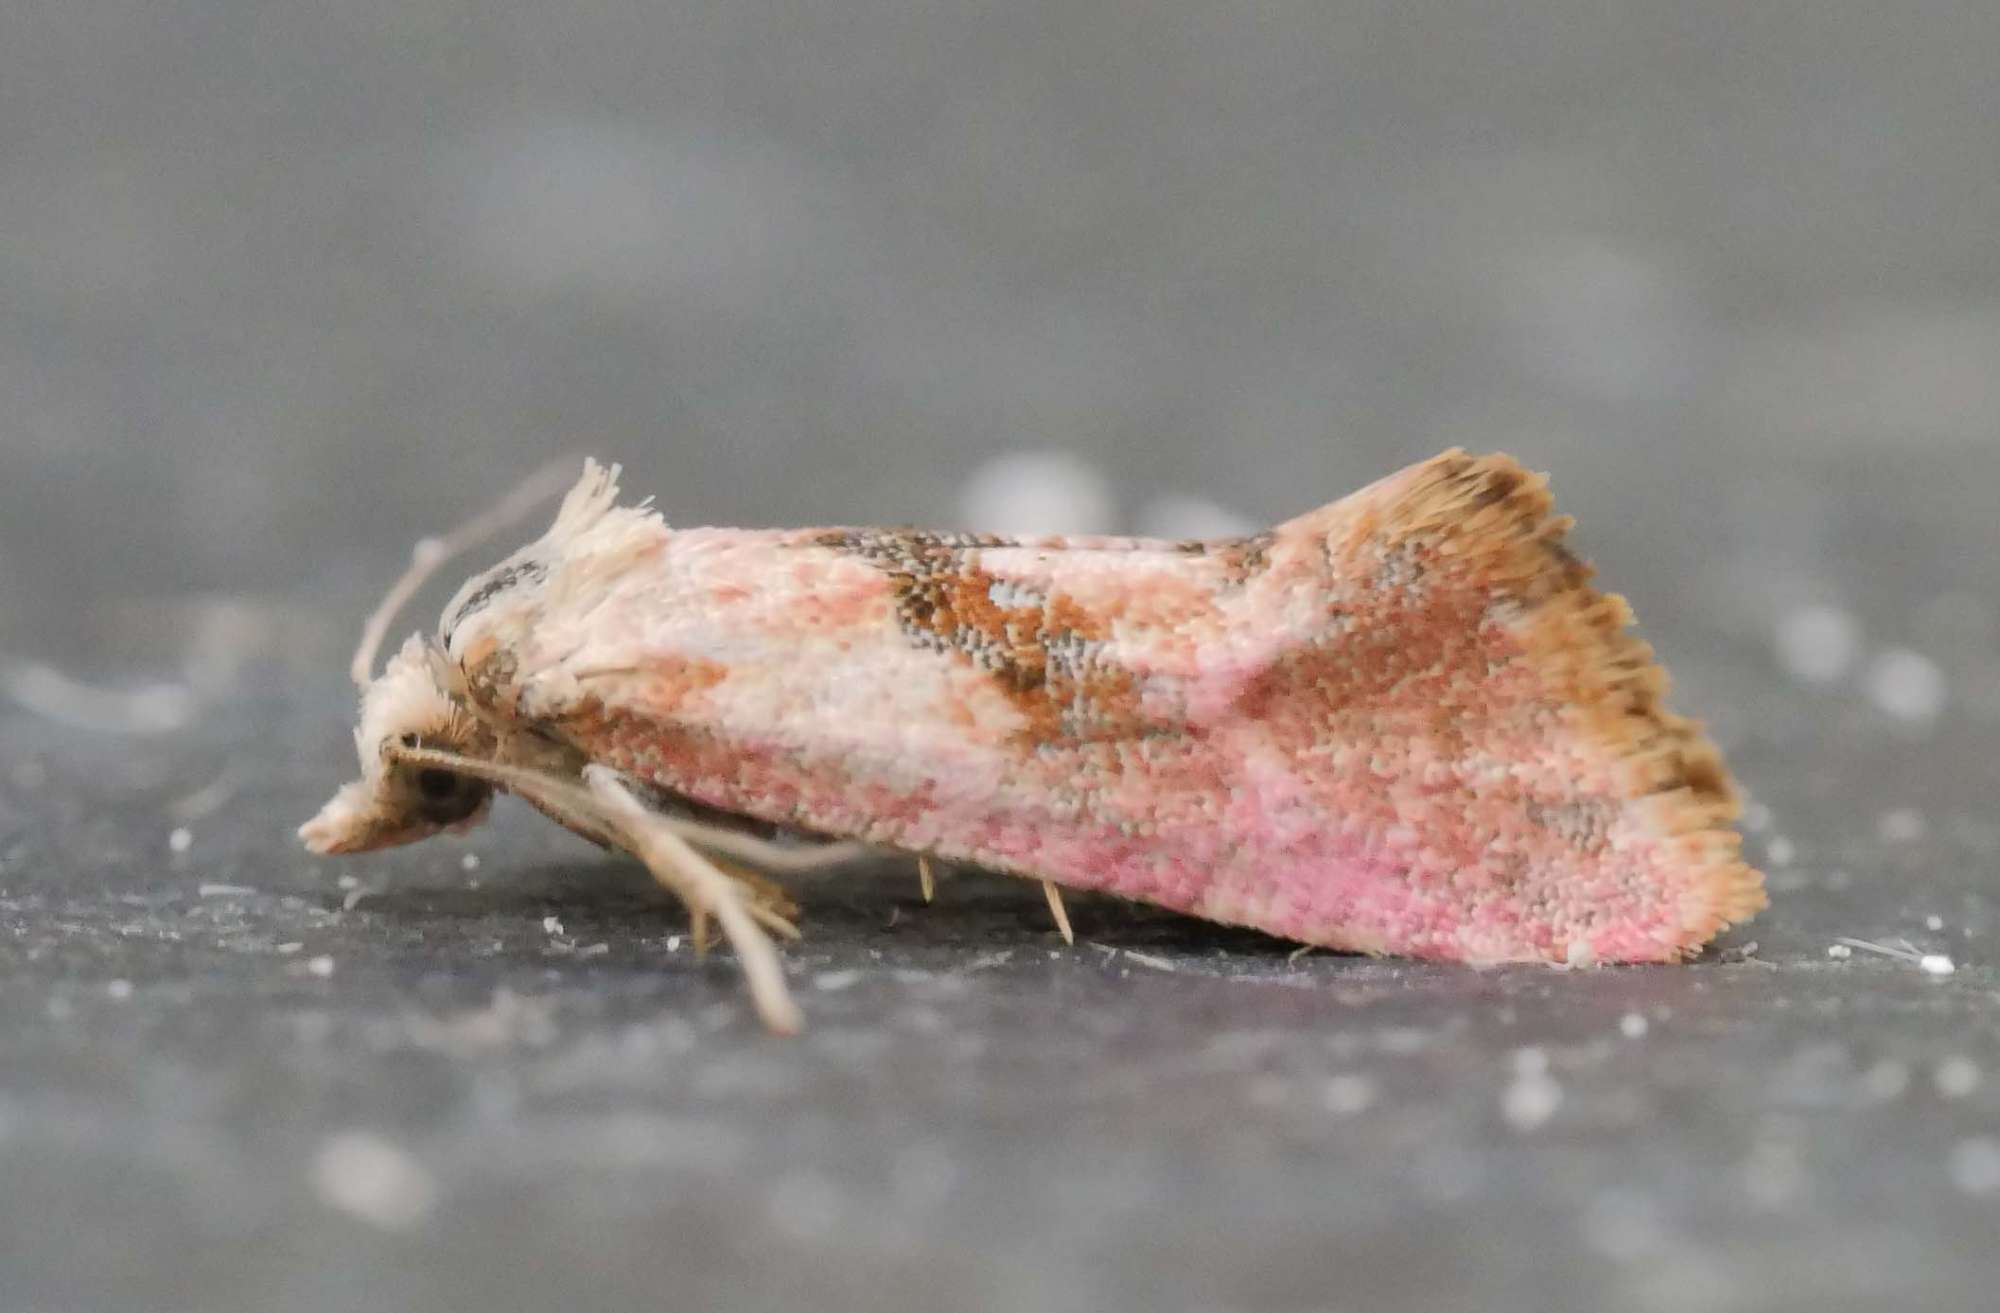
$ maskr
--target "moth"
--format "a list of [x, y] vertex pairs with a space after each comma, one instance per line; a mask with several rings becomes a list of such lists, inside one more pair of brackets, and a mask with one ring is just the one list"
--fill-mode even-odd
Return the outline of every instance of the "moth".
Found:
[[[354, 854], [477, 823], [496, 792], [513, 793], [579, 835], [634, 856], [687, 907], [701, 944], [713, 919], [736, 952], [763, 1022], [780, 1032], [800, 1026], [771, 936], [797, 935], [780, 875], [877, 848], [966, 863], [1042, 881], [1060, 918], [1059, 888], [1103, 892], [1325, 948], [1471, 963], [1679, 961], [1764, 905], [1761, 876], [1741, 859], [1733, 784], [1701, 726], [1665, 708], [1666, 680], [1621, 598], [1594, 590], [1546, 486], [1509, 457], [1449, 451], [1255, 536], [1183, 542], [1111, 537], [1018, 538], [896, 529], [673, 529], [649, 505], [619, 506], [616, 469], [588, 462], [544, 535], [463, 584], [431, 637], [412, 636], [375, 675], [372, 657], [390, 618], [432, 561], [421, 559], [366, 628], [357, 660], [360, 772], [299, 833], [313, 852]], [[812, 836], [818, 847], [779, 842], [781, 830]]]

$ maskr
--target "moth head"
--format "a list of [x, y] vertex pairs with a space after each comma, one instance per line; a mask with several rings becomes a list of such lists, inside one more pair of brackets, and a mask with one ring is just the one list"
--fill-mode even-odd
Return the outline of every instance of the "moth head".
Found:
[[363, 690], [359, 725], [354, 733], [361, 767], [361, 777], [343, 786], [298, 833], [309, 850], [323, 854], [352, 853], [406, 844], [446, 830], [461, 831], [482, 819], [491, 801], [491, 785], [447, 770], [398, 759], [398, 748], [427, 748], [478, 756], [485, 747], [483, 727], [460, 707], [446, 689], [434, 648], [414, 635]]

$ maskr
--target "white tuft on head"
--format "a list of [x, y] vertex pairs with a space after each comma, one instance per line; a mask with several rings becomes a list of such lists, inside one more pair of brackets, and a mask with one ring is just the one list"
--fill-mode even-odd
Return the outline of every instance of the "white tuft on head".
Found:
[[618, 481], [623, 468], [615, 463], [607, 467], [592, 458], [586, 458], [583, 474], [564, 497], [553, 524], [544, 537], [545, 543], [560, 544], [573, 540], [592, 529], [615, 507], [619, 494]]
[[440, 687], [432, 665], [433, 649], [420, 637], [413, 634], [363, 692], [359, 722], [354, 735], [362, 775], [341, 788], [298, 833], [308, 848], [317, 853], [353, 852], [411, 841], [446, 827], [415, 814], [406, 782], [394, 778], [382, 748], [404, 739], [433, 745], [456, 744], [471, 727], [466, 716]]

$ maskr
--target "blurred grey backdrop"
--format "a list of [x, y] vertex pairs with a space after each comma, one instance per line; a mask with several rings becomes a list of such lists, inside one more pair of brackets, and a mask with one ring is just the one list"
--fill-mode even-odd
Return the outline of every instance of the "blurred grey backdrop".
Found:
[[[0, 6], [0, 1225], [0, 1310], [660, 1307], [1321, 1309], [1526, 1310], [1972, 1307], [1990, 1299], [2000, 1178], [1995, 762], [2000, 759], [2000, 4], [1786, 0], [1247, 3], [507, 0], [8, 0]], [[346, 647], [413, 540], [481, 509], [558, 451], [617, 459], [674, 521], [1209, 531], [1287, 517], [1448, 445], [1509, 449], [1541, 469], [1748, 786], [1747, 853], [1770, 873], [1773, 910], [1686, 971], [1477, 972], [1321, 956], [1088, 899], [1073, 903], [1086, 945], [1061, 949], [1032, 890], [960, 876], [924, 914], [901, 868], [814, 893], [791, 967], [815, 1029], [783, 1048], [745, 1025], [735, 975], [679, 950], [684, 923], [639, 877], [514, 809], [468, 840], [326, 865], [299, 854], [289, 832], [351, 770]]]
[[[2000, 7], [1985, 4], [1253, 3], [461, 4], [428, 0], [310, 5], [191, 0], [18, 0], [0, 20], [0, 640], [11, 654], [140, 660], [137, 637], [79, 599], [307, 598], [335, 641], [414, 536], [468, 513], [562, 449], [618, 458], [678, 522], [964, 522], [968, 476], [1007, 453], [1069, 452], [1104, 480], [1067, 518], [1109, 528], [1286, 516], [1444, 446], [1501, 447], [1553, 472], [1591, 552], [1638, 592], [1642, 617], [1691, 597], [1735, 613], [1754, 643], [1774, 607], [1854, 604], [1825, 559], [1831, 521], [1869, 516], [1873, 481], [1924, 480], [1946, 498], [2000, 472]], [[1917, 549], [1887, 528], [1863, 569], [1923, 579], [1932, 593], [1977, 587], [1985, 553]]]

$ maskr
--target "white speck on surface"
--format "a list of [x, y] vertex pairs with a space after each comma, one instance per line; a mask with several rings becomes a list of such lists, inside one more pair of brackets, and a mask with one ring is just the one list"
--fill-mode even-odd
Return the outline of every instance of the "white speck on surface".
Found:
[[341, 874], [336, 881], [336, 887], [344, 891], [350, 891], [360, 887], [359, 878], [351, 874]]
[[307, 960], [306, 969], [312, 976], [323, 979], [332, 977], [335, 970], [335, 961], [330, 955], [319, 955]]
[[1929, 975], [1936, 977], [1946, 977], [1955, 973], [1956, 965], [1952, 958], [1944, 954], [1931, 953], [1922, 955], [1918, 962], [1920, 969]]
[[1322, 1093], [1322, 1104], [1329, 1112], [1339, 1116], [1352, 1116], [1363, 1112], [1375, 1103], [1376, 1093], [1375, 1085], [1368, 1077], [1352, 1074], [1341, 1074], [1328, 1079]]
[[1943, 672], [1932, 660], [1910, 649], [1893, 648], [1880, 653], [1870, 664], [1865, 681], [1868, 697], [1880, 710], [1905, 723], [1924, 724], [1935, 720], [1943, 709], [1946, 699], [1946, 686]]
[[671, 953], [679, 951], [683, 938], [679, 935], [670, 935], [666, 941], [666, 950]]
[[1773, 820], [1773, 812], [1767, 805], [1752, 801], [1744, 806], [1741, 823], [1744, 830], [1751, 833], [1758, 833], [1768, 829]]
[[1928, 834], [1928, 822], [1923, 813], [1913, 808], [1904, 807], [1886, 811], [1877, 820], [1877, 835], [1884, 843], [1907, 843], [1921, 841]]
[[1778, 659], [1787, 672], [1800, 682], [1824, 686], [1838, 681], [1851, 669], [1860, 651], [1860, 630], [1853, 616], [1842, 609], [1823, 605], [1809, 605], [1792, 610], [1779, 619], [1774, 639]]
[[364, 1131], [347, 1131], [330, 1138], [317, 1152], [311, 1170], [311, 1181], [320, 1198], [330, 1206], [386, 1231], [404, 1231], [420, 1225], [436, 1207], [437, 1189], [431, 1173], [400, 1148], [380, 1136]]
[[1167, 495], [1153, 499], [1140, 512], [1137, 523], [1138, 532], [1144, 536], [1167, 539], [1208, 539], [1238, 537], [1256, 532], [1259, 526], [1248, 518], [1206, 498], [1184, 495]]
[[198, 885], [197, 892], [200, 898], [247, 896], [256, 894], [258, 891], [253, 887], [227, 883], [213, 883], [205, 882]]
[[542, 919], [542, 927], [545, 933], [550, 936], [561, 936], [564, 932], [564, 926], [560, 919], [552, 914]]
[[1936, 914], [1930, 914], [1925, 917], [1925, 924], [1928, 931], [1937, 932], [1944, 930], [1944, 922], [1942, 917]]
[[822, 992], [840, 992], [852, 987], [863, 979], [863, 972], [857, 969], [822, 971], [816, 975], [813, 982], [814, 988]]
[[186, 826], [173, 828], [168, 837], [168, 849], [175, 854], [184, 854], [191, 849], [193, 841], [192, 832]]
[[967, 528], [977, 531], [1024, 535], [1102, 533], [1112, 529], [1116, 506], [1109, 483], [1093, 466], [1068, 451], [1008, 453], [992, 459], [971, 473], [960, 495], [960, 515]]
[[274, 952], [286, 955], [297, 953], [303, 949], [303, 943], [299, 941], [287, 941], [274, 945]]
[[1978, 1136], [1959, 1141], [1950, 1150], [1947, 1163], [1948, 1173], [1953, 1184], [1964, 1193], [1982, 1197], [2000, 1194], [2000, 1137]]
[[1975, 1062], [1963, 1055], [1951, 1055], [1940, 1061], [1933, 1072], [1933, 1083], [1939, 1095], [1948, 1100], [1964, 1098], [1975, 1092], [1983, 1081], [1983, 1072]]
[[115, 1000], [123, 1000], [128, 999], [133, 995], [134, 987], [130, 981], [122, 978], [109, 981], [105, 987], [106, 995]]
[[467, 852], [460, 858], [460, 866], [463, 871], [470, 872], [478, 870], [481, 864], [481, 859], [477, 853]]
[[1844, 961], [1852, 958], [1853, 949], [1845, 944], [1836, 943], [1828, 946], [1826, 952], [1828, 959]]
[[1178, 971], [1178, 966], [1172, 960], [1155, 955], [1127, 949], [1124, 953], [1125, 959], [1157, 971], [1172, 973]]
[[1645, 1036], [1649, 1029], [1648, 1019], [1642, 1014], [1635, 1011], [1624, 1014], [1621, 1018], [1619, 1025], [1620, 1032], [1627, 1038], [1636, 1039]]
[[1796, 847], [1789, 838], [1780, 835], [1770, 838], [1766, 848], [1766, 857], [1771, 865], [1782, 867], [1791, 865], [1796, 857]]
[[1560, 1085], [1544, 1071], [1518, 1070], [1502, 1095], [1502, 1115], [1509, 1127], [1519, 1133], [1531, 1132], [1546, 1124], [1555, 1114], [1563, 1101], [1563, 1092]]

